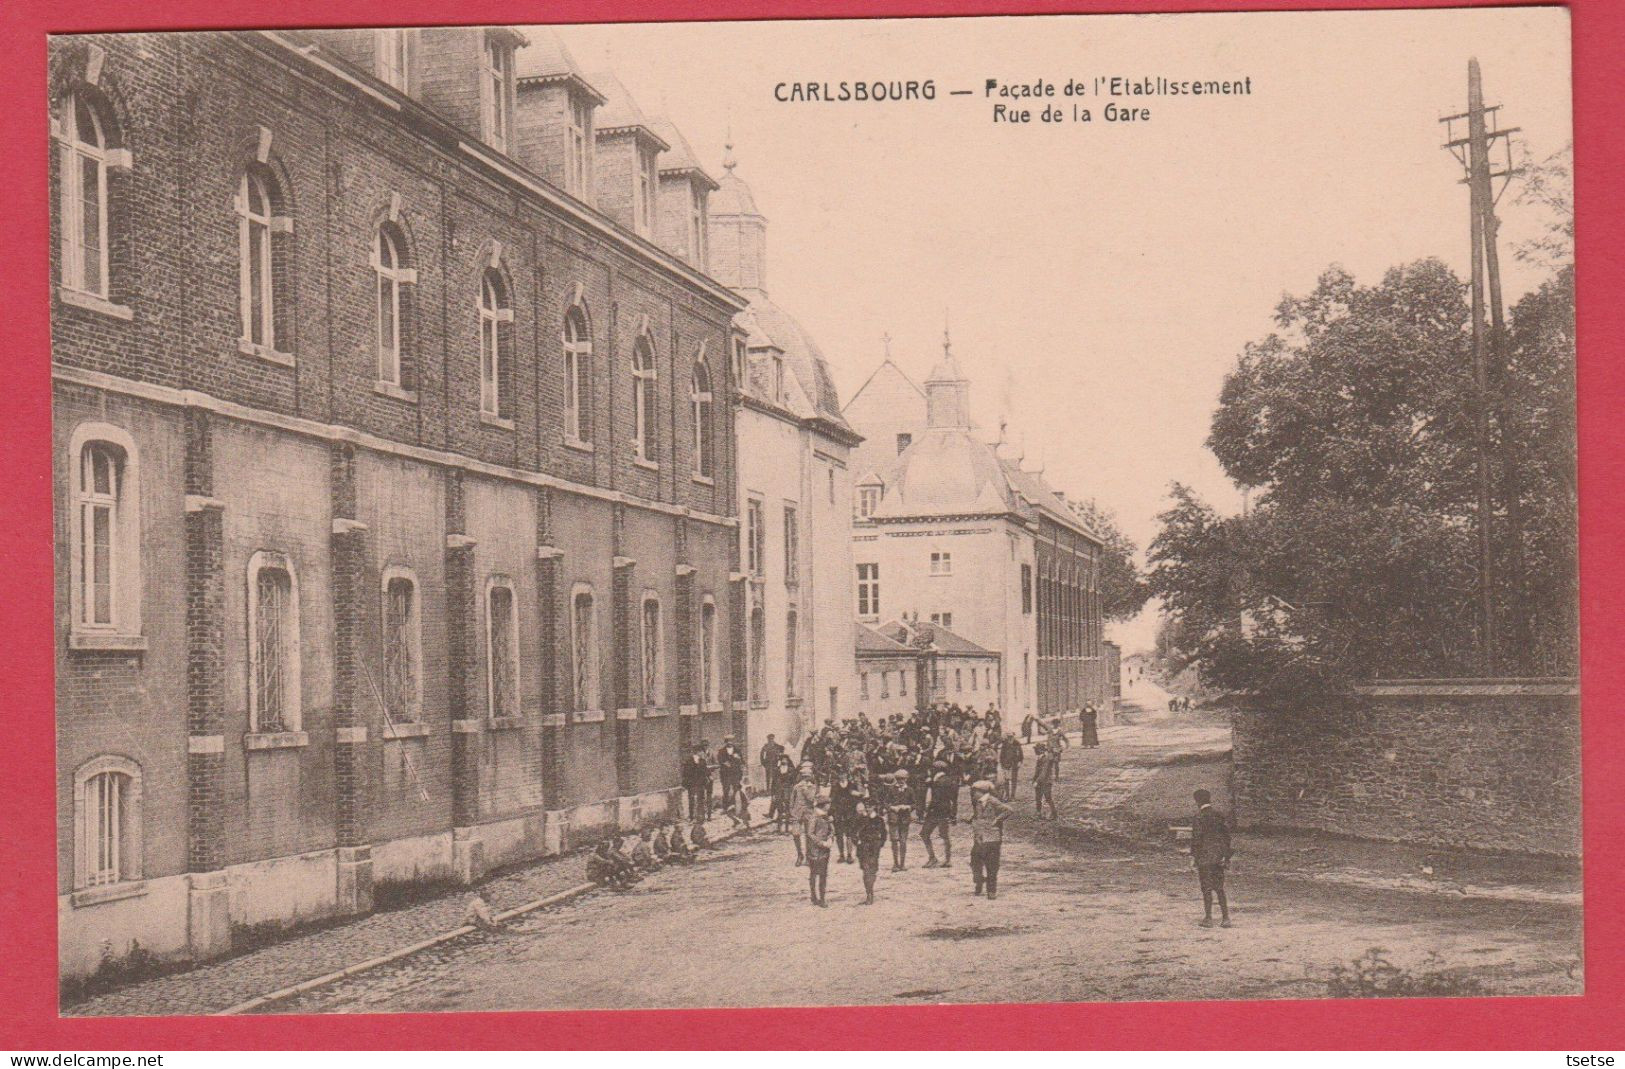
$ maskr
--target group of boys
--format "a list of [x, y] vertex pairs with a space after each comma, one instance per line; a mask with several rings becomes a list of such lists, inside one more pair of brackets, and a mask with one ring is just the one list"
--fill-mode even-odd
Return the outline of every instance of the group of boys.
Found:
[[645, 828], [628, 846], [627, 836], [616, 834], [599, 842], [587, 862], [587, 876], [594, 884], [614, 890], [626, 890], [650, 873], [667, 864], [692, 864], [701, 851], [712, 845], [702, 821], [695, 820], [686, 834], [682, 824], [663, 823]]
[[[824, 905], [829, 859], [859, 866], [865, 890], [864, 905], [873, 903], [882, 847], [891, 844], [892, 872], [906, 871], [909, 840], [916, 820], [928, 858], [925, 869], [952, 866], [951, 827], [959, 821], [961, 789], [968, 784], [972, 794], [972, 871], [975, 894], [996, 898], [1003, 822], [1010, 815], [1018, 767], [1023, 760], [1020, 741], [1002, 731], [1000, 713], [991, 703], [985, 713], [944, 703], [907, 718], [897, 715], [874, 724], [863, 714], [838, 726], [831, 720], [803, 743], [799, 766], [781, 752], [774, 754], [773, 816], [780, 831], [794, 834], [797, 864], [809, 869], [809, 896], [814, 905]], [[1059, 755], [1054, 740], [1040, 745], [1041, 752]]]

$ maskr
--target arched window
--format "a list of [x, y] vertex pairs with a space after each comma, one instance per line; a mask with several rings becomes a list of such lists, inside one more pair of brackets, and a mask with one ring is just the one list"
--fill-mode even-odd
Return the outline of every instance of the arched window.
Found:
[[718, 702], [717, 639], [717, 611], [715, 602], [711, 595], [705, 595], [702, 601], [699, 650], [700, 664], [700, 700], [702, 705], [710, 706]]
[[508, 350], [508, 331], [504, 328], [513, 318], [504, 283], [499, 272], [493, 268], [485, 271], [482, 277], [479, 307], [481, 359], [481, 414], [506, 419], [510, 408], [509, 387], [512, 354]]
[[274, 352], [278, 350], [277, 324], [279, 291], [274, 232], [281, 227], [277, 217], [273, 183], [266, 168], [257, 166], [246, 170], [240, 183], [238, 197], [240, 264], [240, 311], [242, 340], [263, 351]]
[[74, 93], [63, 102], [60, 123], [63, 147], [61, 193], [62, 284], [100, 298], [108, 298], [109, 251], [108, 228], [108, 178], [110, 151], [108, 133], [96, 111], [82, 93]]
[[519, 651], [516, 601], [511, 583], [503, 577], [492, 577], [487, 584], [486, 611], [488, 715], [495, 720], [520, 716], [519, 683]]
[[417, 585], [413, 574], [405, 568], [388, 568], [383, 574], [382, 605], [382, 687], [386, 716], [390, 723], [411, 723], [421, 719], [421, 624]]
[[404, 286], [416, 281], [416, 273], [407, 263], [403, 236], [399, 228], [389, 222], [378, 228], [373, 253], [373, 266], [376, 278], [376, 330], [377, 374], [380, 382], [405, 389], [414, 389], [416, 385], [406, 339], [406, 321], [407, 303]]
[[655, 438], [656, 416], [656, 369], [653, 347], [646, 333], [638, 338], [634, 346], [632, 366], [633, 382], [634, 446], [637, 459], [647, 462], [655, 462], [657, 443]]
[[591, 587], [583, 584], [573, 587], [571, 605], [571, 635], [573, 655], [575, 711], [580, 712], [594, 712], [598, 710], [598, 690], [597, 643], [595, 605]]
[[799, 679], [798, 666], [798, 653], [799, 641], [797, 612], [792, 608], [786, 615], [786, 698], [795, 698], [798, 694]]
[[141, 805], [141, 771], [136, 763], [122, 756], [104, 755], [85, 762], [74, 775], [75, 845], [74, 887], [78, 891], [142, 879]]
[[124, 430], [107, 424], [87, 423], [74, 429], [69, 457], [73, 498], [70, 575], [73, 632], [79, 636], [118, 634], [133, 636], [139, 634], [140, 568], [140, 528], [138, 468], [134, 441]]
[[114, 552], [120, 508], [120, 486], [122, 467], [122, 451], [108, 443], [96, 442], [87, 445], [82, 454], [80, 501], [81, 517], [80, 540], [82, 559], [82, 623], [87, 626], [112, 626], [114, 621]]
[[259, 551], [249, 559], [247, 592], [249, 649], [249, 731], [256, 733], [293, 732], [301, 729], [301, 659], [299, 599], [296, 573], [288, 557], [278, 552]]
[[642, 599], [640, 639], [643, 690], [642, 705], [651, 708], [660, 708], [664, 703], [664, 654], [660, 603], [657, 594], [647, 591]]
[[590, 441], [590, 420], [592, 341], [587, 317], [580, 305], [574, 305], [566, 312], [562, 338], [565, 385], [565, 431], [567, 440], [582, 443]]
[[691, 395], [694, 441], [694, 474], [698, 477], [708, 479], [713, 477], [713, 398], [710, 373], [705, 362], [701, 360], [695, 363]]

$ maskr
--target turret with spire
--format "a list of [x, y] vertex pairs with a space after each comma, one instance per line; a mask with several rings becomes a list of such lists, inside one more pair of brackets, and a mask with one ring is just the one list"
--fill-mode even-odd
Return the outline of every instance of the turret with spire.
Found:
[[961, 371], [953, 352], [949, 329], [945, 322], [943, 337], [943, 357], [932, 371], [926, 383], [928, 428], [933, 430], [948, 429], [968, 430], [970, 425], [968, 406], [968, 382]]
[[727, 137], [719, 188], [709, 197], [710, 273], [723, 284], [736, 289], [765, 291], [765, 233], [767, 221], [758, 209], [749, 186], [738, 175], [731, 130]]

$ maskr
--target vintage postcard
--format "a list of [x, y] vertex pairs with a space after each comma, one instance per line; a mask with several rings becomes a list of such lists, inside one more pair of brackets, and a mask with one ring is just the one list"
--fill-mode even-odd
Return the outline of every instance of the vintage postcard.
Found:
[[1583, 994], [1570, 28], [1563, 8], [61, 34], [48, 40], [59, 986], [64, 1017]]

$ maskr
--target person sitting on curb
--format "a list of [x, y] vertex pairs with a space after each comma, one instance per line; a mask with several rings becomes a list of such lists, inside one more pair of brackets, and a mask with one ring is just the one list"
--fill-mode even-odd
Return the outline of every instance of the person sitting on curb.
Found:
[[651, 847], [656, 863], [662, 865], [668, 862], [671, 856], [671, 849], [668, 839], [667, 824], [661, 823], [656, 829], [652, 840]]
[[616, 845], [617, 837], [600, 841], [587, 863], [587, 878], [602, 887], [618, 890], [627, 890], [638, 878], [628, 862], [620, 857]]
[[669, 829], [669, 861], [680, 864], [692, 864], [695, 860], [695, 855], [688, 842], [680, 825], [671, 825]]
[[500, 923], [495, 917], [489, 905], [480, 893], [476, 891], [469, 896], [464, 916], [462, 920], [462, 925], [471, 925], [482, 930], [491, 930], [501, 927]]
[[645, 827], [641, 832], [638, 840], [634, 845], [631, 855], [631, 861], [636, 870], [642, 872], [649, 872], [658, 868], [660, 863], [656, 858], [653, 847], [653, 828]]
[[691, 843], [696, 854], [700, 851], [713, 845], [709, 838], [703, 822], [695, 820], [691, 834]]

